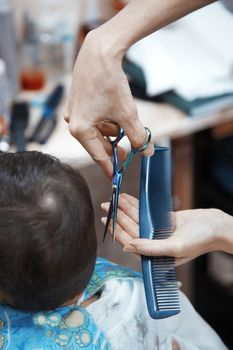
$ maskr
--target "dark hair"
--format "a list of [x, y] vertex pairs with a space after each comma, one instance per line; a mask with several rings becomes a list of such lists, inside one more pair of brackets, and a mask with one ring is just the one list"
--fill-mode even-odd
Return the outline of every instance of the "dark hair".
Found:
[[57, 159], [51, 156], [36, 152], [2, 153], [1, 151], [0, 156], [0, 289], [4, 295], [8, 296], [15, 308], [32, 311], [41, 310], [51, 310], [59, 306], [82, 291], [86, 287], [93, 272], [96, 256], [97, 244], [94, 223], [94, 213], [90, 195], [87, 185], [80, 173]]

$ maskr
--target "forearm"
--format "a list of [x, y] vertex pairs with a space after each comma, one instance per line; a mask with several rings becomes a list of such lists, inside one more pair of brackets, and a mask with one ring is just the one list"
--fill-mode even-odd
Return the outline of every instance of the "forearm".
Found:
[[103, 44], [106, 50], [111, 50], [114, 54], [123, 56], [127, 49], [133, 44], [142, 38], [172, 22], [204, 6], [216, 1], [213, 0], [155, 0], [134, 0], [115, 16], [99, 28], [96, 32], [99, 38], [103, 38]]

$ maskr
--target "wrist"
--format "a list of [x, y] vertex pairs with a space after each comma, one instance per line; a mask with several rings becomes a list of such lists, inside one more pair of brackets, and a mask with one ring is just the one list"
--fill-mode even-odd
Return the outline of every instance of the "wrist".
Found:
[[233, 217], [229, 215], [221, 210], [217, 209], [215, 209], [216, 211], [216, 215], [218, 219], [218, 224], [216, 227], [215, 233], [216, 235], [216, 239], [218, 243], [218, 250], [225, 251], [223, 252], [233, 253]]
[[223, 240], [222, 238], [223, 245], [223, 249], [224, 251], [232, 254], [233, 252], [233, 217], [230, 215], [224, 212], [222, 212], [223, 228]]
[[95, 55], [105, 61], [111, 61], [115, 60], [121, 63], [124, 56], [128, 48], [127, 44], [117, 31], [113, 31], [110, 29], [105, 27], [107, 23], [88, 33], [86, 38], [86, 42], [88, 42]]

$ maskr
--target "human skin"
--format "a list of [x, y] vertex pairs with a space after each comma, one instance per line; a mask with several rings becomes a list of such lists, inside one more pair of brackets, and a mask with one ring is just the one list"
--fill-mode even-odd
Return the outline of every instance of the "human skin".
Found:
[[[174, 21], [200, 8], [215, 1], [212, 0], [146, 0], [134, 0], [110, 20], [95, 30], [91, 31], [87, 36], [78, 55], [74, 68], [72, 84], [64, 112], [65, 119], [68, 123], [70, 132], [83, 146], [95, 161], [100, 165], [107, 176], [112, 177], [112, 163], [109, 157], [112, 153], [112, 148], [104, 136], [117, 134], [120, 126], [124, 129], [133, 147], [139, 147], [145, 142], [146, 134], [143, 124], [139, 119], [136, 106], [132, 96], [126, 76], [122, 68], [122, 60], [128, 48], [140, 39]], [[149, 156], [153, 154], [154, 150], [152, 142], [142, 154]], [[123, 159], [126, 153], [120, 148], [119, 153]]]
[[[173, 234], [168, 239], [160, 240], [155, 240], [139, 239], [139, 204], [138, 199], [123, 193], [120, 197], [117, 217], [116, 234], [116, 240], [123, 246], [123, 250], [138, 256], [142, 255], [151, 256], [158, 256], [163, 255], [175, 257], [175, 262], [177, 266], [186, 263], [203, 254], [214, 251], [222, 251], [233, 254], [233, 217], [218, 209], [204, 209], [186, 210], [174, 212], [174, 216], [175, 228]], [[109, 203], [104, 203], [101, 206], [107, 214]], [[106, 219], [105, 217], [101, 219], [105, 225]], [[111, 232], [111, 224], [110, 226], [110, 234]]]

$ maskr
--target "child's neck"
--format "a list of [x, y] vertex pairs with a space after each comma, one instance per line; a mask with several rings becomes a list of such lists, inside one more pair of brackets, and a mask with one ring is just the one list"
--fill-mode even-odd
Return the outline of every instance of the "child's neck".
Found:
[[71, 299], [70, 299], [61, 305], [63, 308], [63, 306], [67, 306], [77, 303], [78, 301], [82, 296], [83, 292], [75, 296]]

